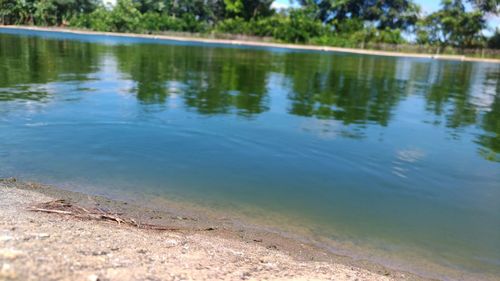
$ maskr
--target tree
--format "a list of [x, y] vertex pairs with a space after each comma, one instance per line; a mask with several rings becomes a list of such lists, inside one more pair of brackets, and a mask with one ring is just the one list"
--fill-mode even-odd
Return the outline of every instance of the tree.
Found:
[[347, 20], [351, 20], [370, 21], [378, 29], [382, 30], [389, 28], [406, 30], [416, 23], [420, 9], [412, 0], [300, 0], [301, 5], [315, 10], [317, 18], [326, 23], [332, 23], [337, 27]]
[[53, 1], [49, 0], [42, 0], [35, 3], [34, 2], [35, 11], [34, 15], [36, 20], [36, 24], [41, 25], [53, 25], [58, 24], [57, 15], [57, 8]]
[[59, 25], [64, 23], [69, 19], [81, 13], [90, 13], [97, 8], [99, 4], [99, 0], [24, 0], [0, 0], [0, 11], [1, 21], [5, 24], [26, 24], [49, 25]]
[[442, 50], [447, 46], [451, 46], [460, 48], [473, 47], [478, 45], [485, 40], [481, 32], [486, 26], [486, 22], [484, 18], [484, 14], [478, 10], [467, 12], [463, 2], [459, 0], [443, 0], [441, 9], [425, 18], [419, 25], [417, 33], [417, 42], [423, 44], [439, 45]]
[[497, 28], [493, 36], [489, 38], [488, 43], [488, 47], [491, 48], [496, 49], [500, 49], [500, 29], [498, 28]]
[[468, 2], [472, 4], [475, 8], [485, 13], [497, 14], [500, 13], [500, 1], [498, 0], [468, 0]]
[[388, 29], [396, 29], [407, 30], [417, 22], [420, 11], [420, 7], [411, 1], [405, 0], [380, 0], [376, 1], [367, 1], [369, 6], [364, 12], [363, 19], [376, 23], [377, 28], [381, 30]]
[[5, 24], [34, 24], [35, 4], [35, 0], [0, 0], [0, 14], [2, 18], [2, 22]]
[[500, 28], [497, 28], [494, 34], [488, 40], [488, 48], [496, 49], [500, 49]]
[[131, 0], [117, 0], [116, 6], [113, 9], [110, 15], [111, 31], [125, 32], [126, 31], [136, 31], [139, 26], [141, 14], [137, 8], [135, 3]]
[[227, 14], [230, 17], [241, 17], [247, 20], [271, 16], [274, 12], [271, 6], [274, 0], [224, 0], [224, 2]]
[[165, 12], [170, 6], [171, 8], [172, 1], [156, 0], [136, 0], [132, 1], [136, 4], [136, 6], [141, 13], [145, 13], [154, 11], [155, 12]]

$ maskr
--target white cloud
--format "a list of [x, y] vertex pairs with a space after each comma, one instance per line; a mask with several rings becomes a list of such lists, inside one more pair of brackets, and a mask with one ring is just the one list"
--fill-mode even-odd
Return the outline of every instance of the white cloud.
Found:
[[290, 5], [286, 3], [278, 2], [273, 2], [271, 7], [277, 10], [280, 10], [289, 8]]

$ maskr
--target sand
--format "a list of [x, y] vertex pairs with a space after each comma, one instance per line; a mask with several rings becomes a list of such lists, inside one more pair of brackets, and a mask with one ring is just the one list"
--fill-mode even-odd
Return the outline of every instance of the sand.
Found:
[[248, 240], [224, 234], [204, 228], [181, 228], [167, 231], [163, 230], [140, 229], [129, 225], [108, 221], [81, 219], [70, 215], [35, 212], [29, 209], [38, 204], [55, 200], [46, 189], [30, 184], [24, 184], [0, 181], [0, 280], [382, 280], [416, 280], [421, 279], [405, 273], [388, 270], [374, 269], [367, 269], [326, 259], [322, 261], [308, 260], [291, 255], [279, 247], [266, 245], [261, 239]]

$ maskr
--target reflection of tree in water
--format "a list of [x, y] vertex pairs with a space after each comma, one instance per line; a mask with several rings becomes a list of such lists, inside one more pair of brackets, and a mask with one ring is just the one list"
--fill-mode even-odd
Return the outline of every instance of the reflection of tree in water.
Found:
[[[500, 112], [499, 97], [500, 93], [499, 72], [483, 65], [473, 64], [444, 63], [433, 72], [434, 76], [424, 92], [427, 104], [426, 108], [437, 116], [443, 116], [446, 121], [445, 126], [452, 129], [453, 138], [459, 136], [463, 128], [476, 125], [482, 120], [482, 126], [486, 133], [478, 137], [477, 143], [481, 145], [480, 154], [489, 160], [500, 161]], [[491, 98], [492, 102], [487, 101]]]
[[437, 116], [444, 116], [446, 120], [446, 127], [455, 129], [461, 127], [475, 124], [478, 113], [477, 106], [472, 103], [471, 98], [471, 92], [474, 88], [471, 80], [473, 76], [473, 64], [442, 64], [436, 71], [435, 76], [426, 91], [427, 110], [431, 111]]
[[11, 88], [0, 88], [0, 101], [11, 101], [17, 99], [25, 100], [40, 101], [44, 100], [48, 97], [48, 93], [44, 87], [36, 87], [32, 85], [21, 85]]
[[[186, 76], [186, 72], [179, 66], [188, 54], [177, 49], [177, 47], [171, 46], [145, 45], [135, 45], [117, 46], [113, 48], [118, 59], [119, 69], [130, 76], [137, 84], [135, 91], [138, 99], [142, 102], [149, 104], [158, 104], [165, 103], [169, 94], [166, 87], [166, 82], [174, 80], [184, 80]], [[177, 56], [173, 52], [178, 52]]]
[[[114, 47], [120, 69], [136, 82], [137, 99], [146, 104], [164, 104], [170, 94], [181, 94], [185, 105], [201, 114], [223, 114], [233, 113], [245, 116], [252, 116], [267, 111], [270, 102], [267, 91], [268, 76], [271, 71], [283, 74], [289, 82], [285, 86], [288, 91], [289, 114], [336, 120], [357, 126], [344, 129], [351, 133], [342, 136], [360, 137], [364, 135], [364, 126], [370, 123], [386, 126], [390, 123], [393, 111], [405, 96], [416, 93], [425, 96], [426, 109], [438, 117], [444, 117], [446, 127], [453, 129], [452, 134], [459, 134], [462, 128], [476, 124], [485, 108], [474, 102], [473, 91], [484, 91], [477, 87], [491, 71], [474, 64], [410, 61], [363, 56], [335, 56], [317, 53], [289, 53], [281, 54], [235, 49], [192, 47], [150, 44], [121, 46]], [[478, 142], [488, 150], [498, 154], [498, 134], [493, 121], [499, 118], [494, 107], [499, 105], [497, 97], [489, 113], [485, 114], [484, 129], [494, 134], [485, 134]]]
[[288, 83], [281, 85], [287, 93], [289, 103], [288, 112], [294, 115], [336, 120], [348, 125], [338, 134], [346, 137], [363, 137], [366, 124], [378, 124], [386, 127], [391, 121], [393, 111], [405, 96], [415, 93], [424, 96], [427, 110], [437, 117], [444, 118], [446, 127], [453, 129], [451, 133], [459, 136], [463, 129], [481, 123], [482, 130], [476, 141], [484, 158], [500, 162], [500, 87], [498, 67], [480, 64], [416, 61], [411, 61], [363, 56], [338, 56], [329, 54], [292, 52], [278, 53], [251, 50], [147, 44], [120, 45], [110, 48], [103, 45], [80, 42], [5, 35], [0, 35], [0, 101], [19, 99], [40, 101], [50, 97], [50, 82], [79, 82], [89, 80], [89, 74], [97, 71], [104, 51], [112, 51], [117, 59], [120, 71], [135, 81], [137, 98], [144, 104], [165, 104], [170, 94], [180, 95], [186, 106], [201, 114], [232, 113], [249, 117], [268, 111], [271, 101], [268, 95], [269, 78], [272, 72], [283, 74]]
[[483, 147], [480, 152], [486, 159], [494, 161], [500, 162], [500, 80], [499, 82], [500, 73], [498, 70], [497, 72], [489, 73], [487, 81], [493, 81], [496, 85], [496, 91], [493, 102], [488, 111], [484, 114], [482, 122], [482, 128], [484, 129], [484, 133], [478, 138], [478, 143]]
[[63, 81], [82, 81], [88, 79], [87, 75], [95, 71], [97, 66], [99, 45], [79, 42], [41, 39], [37, 37], [29, 37], [15, 36], [2, 34], [0, 38], [0, 101], [5, 101], [17, 99], [40, 100], [47, 98], [49, 94], [45, 86], [48, 82]]
[[187, 107], [194, 108], [202, 114], [230, 113], [234, 108], [239, 115], [251, 115], [261, 113], [267, 109], [266, 92], [266, 80], [268, 68], [267, 64], [255, 64], [260, 59], [264, 59], [269, 53], [217, 48], [199, 48], [163, 45], [134, 45], [117, 47], [116, 52], [121, 70], [129, 75], [137, 84], [137, 98], [146, 103], [165, 103], [170, 92], [169, 81], [182, 84], [183, 97]]
[[383, 60], [371, 57], [335, 56], [316, 54], [308, 54], [309, 58], [305, 58], [302, 54], [293, 54], [287, 55], [285, 66], [285, 74], [291, 78], [293, 90], [288, 94], [291, 104], [290, 113], [303, 116], [314, 116], [318, 118], [339, 120], [346, 124], [363, 124], [371, 122], [385, 126], [389, 123], [391, 112], [401, 97], [406, 86], [407, 81], [396, 79], [395, 73], [397, 65], [397, 60]]
[[[212, 54], [213, 60], [209, 63], [202, 66], [202, 71], [191, 82], [185, 97], [186, 104], [191, 107], [195, 108], [201, 113], [225, 113], [234, 108], [237, 114], [248, 116], [264, 112], [268, 109], [267, 102], [267, 92], [266, 85], [268, 67], [261, 63], [255, 63], [256, 58], [266, 61], [266, 59], [253, 52], [242, 52], [238, 54], [231, 52], [231, 55], [223, 58], [217, 54]], [[212, 49], [214, 53], [219, 49]], [[267, 53], [261, 53], [262, 56]]]

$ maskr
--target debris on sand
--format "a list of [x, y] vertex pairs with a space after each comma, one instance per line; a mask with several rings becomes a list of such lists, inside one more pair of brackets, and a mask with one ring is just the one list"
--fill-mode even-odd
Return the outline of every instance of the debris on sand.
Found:
[[78, 218], [83, 219], [103, 221], [109, 221], [118, 223], [120, 225], [122, 224], [142, 229], [158, 230], [163, 231], [176, 231], [180, 229], [158, 225], [139, 223], [131, 218], [123, 218], [118, 214], [103, 211], [103, 210], [96, 208], [89, 210], [62, 199], [61, 199], [38, 204], [27, 209], [30, 211], [37, 212], [49, 213], [72, 216]]

